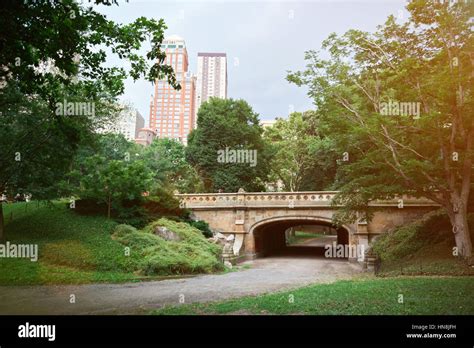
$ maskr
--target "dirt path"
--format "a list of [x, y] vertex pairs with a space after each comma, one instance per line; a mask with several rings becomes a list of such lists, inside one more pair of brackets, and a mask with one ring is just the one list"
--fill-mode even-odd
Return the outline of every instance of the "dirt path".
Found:
[[[251, 268], [225, 274], [211, 275], [203, 275], [191, 278], [137, 283], [115, 284], [88, 284], [90, 285], [0, 287], [0, 314], [141, 314], [155, 308], [159, 308], [165, 305], [179, 304], [181, 298], [185, 303], [214, 301], [250, 295], [254, 295], [294, 288], [313, 283], [325, 283], [349, 278], [360, 271], [360, 266], [340, 260], [329, 260], [321, 258], [295, 257], [272, 257], [247, 262], [241, 265], [250, 265]], [[75, 305], [69, 302], [71, 293], [75, 295], [76, 301]]]

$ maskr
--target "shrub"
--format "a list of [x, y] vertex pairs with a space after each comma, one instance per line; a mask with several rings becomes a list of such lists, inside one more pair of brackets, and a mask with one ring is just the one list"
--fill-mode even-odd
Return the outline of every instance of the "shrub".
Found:
[[135, 227], [125, 224], [120, 224], [119, 226], [118, 224], [114, 230], [114, 235], [116, 236], [120, 236], [122, 237], [129, 234], [138, 232], [138, 231]]
[[[449, 218], [443, 210], [427, 213], [421, 218], [408, 224], [381, 235], [372, 243], [372, 248], [382, 261], [379, 273], [388, 275], [409, 274], [456, 275], [463, 275], [474, 274], [474, 270], [461, 259], [453, 257], [453, 249], [455, 242]], [[470, 214], [468, 223], [470, 227], [471, 240], [474, 240], [474, 214]]]
[[[74, 211], [79, 214], [82, 215], [107, 215], [107, 208], [106, 204], [102, 203], [97, 203], [96, 200], [92, 199], [91, 199], [86, 198], [75, 201], [75, 207]], [[67, 203], [68, 208], [70, 204], [71, 203]]]
[[184, 211], [179, 206], [179, 202], [176, 198], [170, 191], [163, 188], [158, 188], [144, 201], [143, 206], [147, 211], [150, 216], [157, 218], [165, 216], [184, 216]]
[[116, 214], [115, 220], [119, 223], [131, 225], [137, 228], [143, 228], [149, 222], [151, 218], [148, 214], [146, 210], [139, 204], [143, 204], [143, 201], [133, 200], [128, 201], [124, 201], [120, 206], [114, 207]]
[[397, 228], [389, 232], [378, 237], [376, 241], [373, 243], [372, 247], [375, 252], [382, 260], [387, 261], [398, 259], [411, 255], [415, 253], [426, 245], [433, 244], [445, 241], [450, 242], [454, 245], [454, 239], [451, 232], [452, 228], [448, 217], [443, 211], [439, 210], [424, 215], [422, 218], [403, 226]]
[[[159, 275], [197, 273], [208, 273], [217, 270], [222, 269], [222, 265], [219, 259], [220, 253], [220, 247], [210, 243], [205, 239], [200, 230], [186, 223], [174, 221], [164, 218], [162, 218], [150, 224], [141, 230], [137, 230], [131, 226], [123, 225], [118, 225], [114, 232], [113, 238], [123, 244], [130, 247], [132, 251], [140, 255], [135, 264], [135, 271], [145, 275]], [[154, 234], [154, 230], [158, 227], [165, 227], [178, 235], [182, 239], [179, 241], [168, 241], [159, 236]]]
[[192, 221], [188, 222], [190, 225], [200, 230], [205, 237], [207, 238], [211, 238], [213, 235], [212, 231], [210, 230], [209, 225], [207, 222], [200, 220], [198, 221]]

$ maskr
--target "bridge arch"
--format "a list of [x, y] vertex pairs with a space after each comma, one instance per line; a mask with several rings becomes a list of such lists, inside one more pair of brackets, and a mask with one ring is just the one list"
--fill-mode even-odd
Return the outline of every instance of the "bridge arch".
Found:
[[[211, 229], [229, 238], [227, 243], [232, 246], [233, 256], [224, 256], [230, 259], [234, 256], [249, 258], [256, 257], [255, 243], [258, 235], [262, 236], [266, 229], [269, 234], [272, 227], [278, 227], [277, 232], [282, 229], [285, 225], [292, 226], [308, 224], [331, 225], [331, 218], [339, 207], [332, 204], [338, 191], [271, 192], [247, 192], [240, 190], [235, 193], [198, 193], [182, 194], [176, 193], [176, 197], [180, 200], [180, 207], [189, 209], [196, 220], [203, 220], [209, 223]], [[395, 227], [408, 223], [428, 212], [439, 208], [439, 204], [422, 197], [412, 197], [405, 195], [387, 200], [376, 200], [368, 203], [375, 211], [373, 218], [369, 221], [362, 220], [343, 226], [343, 230], [347, 232], [348, 244], [368, 246], [373, 238]], [[400, 210], [399, 203], [399, 198], [403, 199], [404, 208]], [[272, 233], [276, 238], [284, 233]]]
[[[351, 229], [346, 225], [336, 228], [330, 218], [321, 216], [295, 215], [283, 215], [281, 216], [274, 216], [260, 220], [252, 225], [248, 231], [248, 238], [252, 239], [256, 258], [269, 255], [273, 253], [282, 252], [289, 249], [286, 247], [285, 232], [288, 228], [303, 225], [315, 225], [331, 227], [337, 229], [337, 244], [349, 244]], [[324, 248], [309, 247], [304, 251], [320, 255], [324, 255]], [[303, 251], [301, 247], [298, 251]]]

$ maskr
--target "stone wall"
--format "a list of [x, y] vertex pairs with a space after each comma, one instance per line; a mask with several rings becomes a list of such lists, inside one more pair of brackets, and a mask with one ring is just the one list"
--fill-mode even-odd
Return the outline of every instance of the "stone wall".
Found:
[[[271, 237], [275, 241], [267, 240], [262, 241], [262, 237], [257, 237], [258, 233], [271, 227], [279, 230], [285, 227], [290, 227], [298, 225], [318, 225], [331, 226], [332, 217], [339, 207], [332, 206], [332, 200], [337, 193], [333, 191], [315, 192], [285, 192], [247, 193], [241, 190], [237, 193], [183, 194], [177, 194], [183, 208], [187, 208], [192, 211], [196, 219], [208, 222], [212, 230], [228, 236], [233, 235], [233, 249], [237, 256], [255, 256], [260, 244], [272, 248], [281, 244], [281, 236], [275, 234]], [[407, 223], [429, 211], [438, 208], [438, 205], [428, 199], [405, 197], [401, 206], [399, 200], [381, 201], [371, 202], [371, 206], [377, 208], [374, 218], [368, 223], [362, 221], [342, 226], [347, 231], [349, 244], [362, 244], [368, 248], [369, 243], [378, 235], [399, 226]]]

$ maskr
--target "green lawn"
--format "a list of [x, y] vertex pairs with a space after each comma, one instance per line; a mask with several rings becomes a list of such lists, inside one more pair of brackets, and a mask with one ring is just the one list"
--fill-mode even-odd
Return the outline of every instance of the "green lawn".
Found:
[[288, 245], [297, 244], [298, 244], [305, 241], [309, 239], [316, 238], [325, 237], [330, 236], [324, 234], [318, 233], [314, 233], [298, 231], [295, 231], [295, 235], [289, 238], [288, 243]]
[[[377, 278], [340, 281], [330, 284], [324, 284], [314, 285], [290, 291], [253, 297], [245, 297], [228, 301], [204, 304], [195, 304], [175, 306], [153, 311], [152, 314], [165, 315], [222, 314], [304, 314], [327, 315], [374, 315], [391, 314], [398, 315], [411, 314], [418, 315], [461, 314], [470, 315], [474, 314], [474, 277], [399, 277], [395, 278]], [[403, 303], [399, 303], [399, 295], [403, 295]]]
[[[127, 225], [120, 225], [102, 216], [80, 216], [69, 208], [67, 202], [57, 202], [51, 204], [32, 202], [9, 204], [4, 206], [4, 214], [6, 221], [6, 238], [12, 244], [38, 244], [38, 261], [33, 263], [30, 259], [12, 258], [0, 258], [0, 285], [72, 284], [99, 282], [116, 282], [150, 280], [173, 278], [180, 275], [221, 271], [223, 267], [219, 259], [220, 248], [208, 242], [199, 230], [185, 223], [178, 223], [165, 218], [154, 222], [141, 231]], [[164, 226], [181, 237], [181, 241], [168, 241], [154, 234], [153, 226]]]
[[32, 262], [28, 259], [0, 258], [0, 285], [57, 284], [72, 284], [94, 282], [115, 282], [139, 280], [144, 278], [126, 271], [133, 258], [124, 256], [124, 246], [110, 238], [111, 231], [117, 224], [113, 221], [100, 216], [79, 216], [66, 207], [66, 204], [57, 202], [50, 206], [43, 203], [30, 202], [3, 205], [6, 222], [6, 234], [8, 242], [19, 244], [38, 244], [39, 258], [37, 262]]

